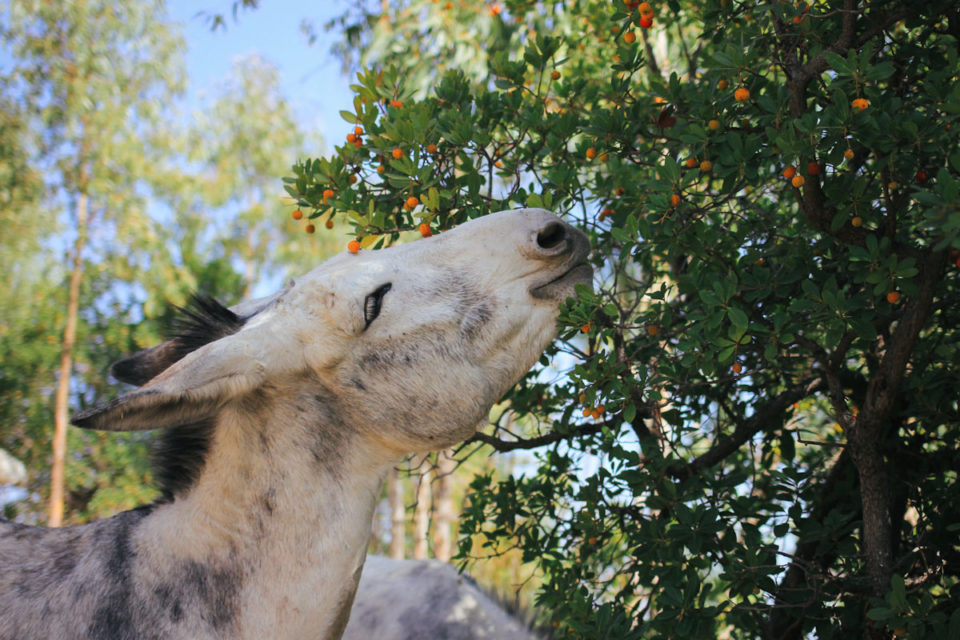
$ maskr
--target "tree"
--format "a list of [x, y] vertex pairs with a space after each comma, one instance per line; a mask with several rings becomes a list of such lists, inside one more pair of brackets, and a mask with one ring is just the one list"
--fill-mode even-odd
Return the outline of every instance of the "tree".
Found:
[[[12, 59], [10, 77], [3, 80], [3, 102], [22, 107], [6, 109], [0, 124], [0, 224], [0, 268], [11, 287], [0, 290], [0, 443], [25, 461], [31, 472], [31, 489], [41, 497], [51, 483], [51, 505], [68, 522], [80, 522], [137, 506], [154, 499], [147, 454], [148, 438], [141, 435], [94, 433], [65, 428], [66, 406], [82, 407], [117, 394], [117, 385], [106, 376], [110, 363], [142, 346], [159, 343], [178, 305], [197, 289], [235, 303], [261, 278], [280, 278], [289, 265], [316, 264], [315, 245], [281, 232], [279, 179], [302, 138], [279, 91], [275, 68], [259, 60], [241, 61], [224, 87], [216, 87], [200, 114], [181, 114], [176, 101], [183, 72], [179, 31], [165, 21], [163, 2], [40, 4], [12, 2], [1, 26]], [[52, 465], [49, 458], [55, 387], [59, 388], [57, 453], [75, 452]], [[250, 258], [253, 249], [276, 257], [259, 273]], [[21, 519], [37, 520], [29, 501], [19, 505]], [[76, 206], [87, 201], [87, 224], [79, 224]], [[70, 362], [67, 375], [53, 376], [58, 363]], [[76, 296], [64, 296], [72, 281]], [[75, 329], [63, 331], [72, 317]]]
[[[178, 88], [179, 76], [170, 72], [170, 63], [179, 47], [179, 41], [157, 25], [161, 3], [121, 3], [90, 1], [61, 6], [25, 0], [9, 3], [9, 19], [4, 34], [18, 65], [13, 73], [33, 105], [33, 115], [40, 124], [42, 149], [48, 160], [48, 175], [54, 201], [70, 210], [66, 222], [72, 233], [67, 261], [69, 277], [65, 305], [54, 415], [55, 424], [48, 519], [52, 527], [61, 525], [63, 513], [68, 407], [83, 277], [91, 231], [123, 236], [132, 231], [142, 242], [151, 239], [143, 223], [142, 201], [134, 187], [149, 168], [150, 139], [157, 133], [144, 128]], [[109, 242], [97, 247], [110, 253]]]
[[[733, 1], [644, 3], [510, 1], [502, 4], [414, 1], [347, 14], [344, 52], [361, 43], [390, 43], [366, 53], [352, 112], [343, 116], [357, 137], [328, 156], [297, 163], [286, 187], [307, 214], [347, 220], [364, 250], [416, 238], [421, 224], [434, 233], [499, 209], [527, 206], [551, 207], [589, 231], [599, 284], [562, 306], [560, 345], [504, 399], [510, 408], [474, 441], [498, 451], [533, 450], [537, 471], [517, 477], [476, 476], [460, 522], [460, 559], [472, 556], [476, 540], [516, 545], [544, 576], [537, 600], [563, 638], [952, 637], [960, 630], [958, 446], [958, 259], [960, 149], [958, 145], [960, 12], [953, 2], [746, 3]], [[458, 60], [471, 51], [469, 72], [434, 72], [438, 60]], [[528, 432], [505, 429], [507, 420], [531, 426]]]

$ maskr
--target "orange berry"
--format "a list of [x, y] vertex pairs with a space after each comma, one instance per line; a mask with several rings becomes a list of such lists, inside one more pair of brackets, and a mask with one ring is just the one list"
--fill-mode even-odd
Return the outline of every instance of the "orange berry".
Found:
[[356, 175], [355, 174], [351, 174], [348, 178], [348, 183], [352, 184], [356, 183], [358, 179]]
[[586, 399], [586, 397], [585, 393], [581, 393], [579, 396], [579, 401], [581, 404], [585, 403]]
[[809, 161], [808, 164], [807, 171], [808, 175], [819, 175], [821, 169], [820, 164], [816, 161]]
[[843, 155], [846, 160], [851, 160], [853, 159], [855, 155], [853, 151], [849, 148], [845, 150]]
[[605, 406], [602, 404], [597, 405], [597, 406], [595, 410], [597, 414], [601, 415], [606, 412], [605, 411]]
[[358, 126], [356, 126], [354, 130], [354, 135], [359, 136], [363, 135], [364, 131], [362, 127]]
[[305, 232], [309, 234], [313, 234], [315, 231], [315, 226], [312, 224], [307, 224], [305, 228]]
[[689, 157], [685, 162], [685, 163], [688, 168], [692, 168], [697, 167], [699, 163], [695, 157]]
[[717, 84], [717, 88], [720, 90], [725, 90], [729, 88], [729, 82], [725, 79], [720, 79]]
[[739, 363], [734, 363], [732, 367], [732, 369], [733, 373], [737, 374], [741, 373], [743, 368], [741, 364]]
[[639, 23], [640, 27], [644, 29], [648, 29], [652, 27], [653, 21], [653, 17], [642, 17]]
[[866, 109], [869, 105], [869, 101], [863, 98], [857, 98], [852, 101], [851, 105], [853, 109], [857, 112], [861, 112]]
[[680, 195], [675, 193], [671, 195], [670, 202], [671, 207], [675, 207], [679, 206], [681, 202], [681, 198]]
[[796, 169], [792, 166], [788, 166], [783, 170], [782, 174], [785, 179], [792, 179], [796, 174]]
[[625, 189], [622, 187], [617, 187], [615, 191], [616, 196], [621, 196], [625, 193]]
[[651, 325], [647, 327], [647, 331], [648, 335], [653, 336], [654, 336], [658, 335], [659, 331], [659, 327], [655, 325]]
[[737, 102], [743, 102], [747, 101], [750, 97], [750, 91], [747, 89], [742, 87], [737, 89], [734, 93], [734, 97]]
[[890, 291], [886, 296], [886, 300], [891, 304], [897, 304], [900, 300], [901, 294], [897, 291]]
[[419, 203], [419, 199], [415, 196], [411, 196], [404, 202], [404, 207], [410, 210], [414, 209]]
[[302, 211], [299, 209], [297, 209], [292, 212], [292, 217], [294, 220], [298, 220], [302, 219], [303, 215]]
[[398, 160], [403, 157], [403, 152], [401, 148], [395, 148], [392, 152], [392, 156], [394, 159], [398, 159]]
[[586, 150], [585, 154], [587, 159], [592, 160], [597, 157], [597, 150], [593, 147], [591, 147]]
[[346, 136], [347, 143], [354, 143], [357, 139], [356, 135], [352, 133], [351, 133]]
[[796, 175], [791, 179], [791, 183], [796, 189], [804, 185], [805, 181], [804, 177], [801, 175]]
[[597, 543], [597, 538], [595, 537], [589, 537], [587, 541], [589, 545], [596, 545]]
[[591, 323], [587, 323], [589, 324], [582, 325], [580, 329], [582, 333], [589, 333], [591, 329]]
[[428, 144], [426, 147], [426, 151], [429, 153], [433, 154], [437, 153], [438, 149], [436, 145], [434, 144]]
[[420, 233], [421, 233], [422, 237], [427, 238], [432, 236], [433, 234], [429, 224], [425, 223], [421, 223], [418, 228]]
[[559, 79], [561, 77], [561, 73], [560, 72], [555, 70], [556, 71], [552, 71], [551, 76], [552, 79], [555, 80]]
[[328, 219], [325, 223], [325, 227], [328, 229], [332, 229], [334, 227], [334, 223], [332, 219]]
[[358, 138], [353, 143], [356, 148], [361, 148], [362, 146], [362, 139]]
[[652, 7], [649, 2], [641, 2], [637, 7], [638, 11], [643, 14], [652, 13]]
[[382, 174], [384, 173], [386, 168], [385, 167], [384, 165], [380, 165], [377, 169], [378, 174]]
[[662, 104], [666, 101], [665, 100], [662, 96], [655, 96], [654, 99], [654, 103], [657, 104]]
[[700, 163], [699, 167], [702, 172], [710, 172], [712, 169], [712, 162], [708, 160], [705, 160]]
[[491, 17], [494, 17], [500, 14], [502, 10], [499, 4], [495, 4], [490, 8], [489, 13]]
[[394, 108], [398, 108], [398, 109], [403, 107], [403, 105], [402, 101], [398, 100], [391, 100], [389, 103], [390, 106]]
[[602, 218], [613, 215], [614, 211], [610, 208], [606, 208], [602, 210], [600, 214], [600, 218]]
[[352, 240], [347, 244], [347, 248], [349, 252], [354, 254], [358, 253], [361, 248], [361, 243], [357, 240]]
[[588, 417], [591, 415], [592, 411], [592, 410], [588, 408], [584, 408], [582, 412], [583, 417]]
[[722, 124], [718, 121], [720, 120], [712, 119], [708, 122], [708, 129], [712, 131], [715, 131], [720, 129]]
[[851, 219], [851, 225], [854, 227], [860, 227], [862, 224], [862, 219], [860, 216], [856, 216]]
[[636, 34], [632, 31], [626, 31], [623, 36], [624, 41], [630, 44], [634, 43], [636, 40]]

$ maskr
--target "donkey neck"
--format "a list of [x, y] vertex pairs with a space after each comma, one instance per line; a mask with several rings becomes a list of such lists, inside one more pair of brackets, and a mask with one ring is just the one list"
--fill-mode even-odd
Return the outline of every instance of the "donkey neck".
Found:
[[341, 421], [328, 395], [299, 393], [295, 401], [276, 402], [261, 398], [225, 407], [218, 420], [202, 473], [188, 493], [157, 509], [152, 533], [163, 541], [155, 547], [169, 550], [172, 558], [191, 558], [214, 573], [225, 570], [241, 582], [235, 598], [235, 636], [246, 638], [338, 638], [345, 625], [367, 549], [372, 519], [385, 474], [395, 460]]

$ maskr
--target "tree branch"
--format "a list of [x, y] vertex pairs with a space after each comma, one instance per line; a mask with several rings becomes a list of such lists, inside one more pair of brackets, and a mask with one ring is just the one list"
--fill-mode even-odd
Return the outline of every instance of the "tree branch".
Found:
[[670, 476], [680, 479], [685, 479], [721, 461], [734, 452], [760, 431], [773, 425], [781, 426], [784, 422], [786, 409], [794, 403], [816, 391], [823, 388], [824, 382], [820, 377], [790, 388], [768, 401], [766, 405], [756, 410], [753, 415], [738, 424], [733, 433], [722, 438], [712, 448], [689, 463], [671, 466], [667, 472]]

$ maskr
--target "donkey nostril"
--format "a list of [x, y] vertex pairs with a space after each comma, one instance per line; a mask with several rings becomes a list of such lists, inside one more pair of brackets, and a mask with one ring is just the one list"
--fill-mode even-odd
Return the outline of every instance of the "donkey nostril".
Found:
[[555, 247], [564, 241], [567, 235], [564, 225], [558, 222], [550, 222], [537, 234], [537, 242], [538, 246], [544, 249], [550, 249]]

